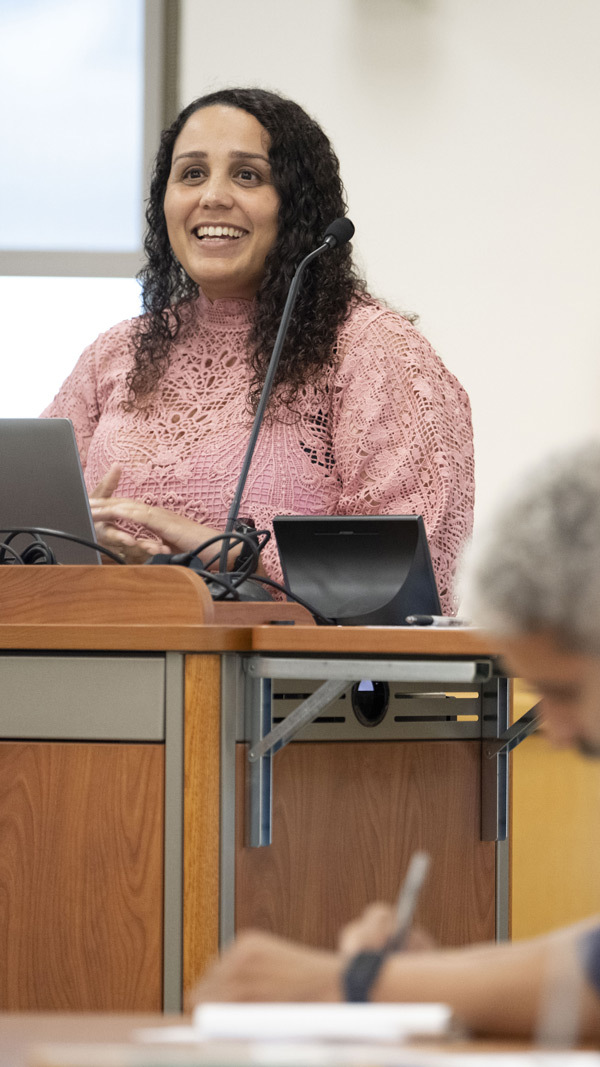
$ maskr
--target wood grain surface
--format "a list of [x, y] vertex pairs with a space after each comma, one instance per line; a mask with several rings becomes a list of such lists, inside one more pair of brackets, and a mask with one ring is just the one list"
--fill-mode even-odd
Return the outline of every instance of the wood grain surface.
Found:
[[484, 632], [475, 628], [389, 627], [370, 627], [330, 626], [306, 627], [297, 625], [293, 627], [255, 627], [252, 632], [252, 647], [254, 651], [269, 652], [307, 652], [357, 655], [355, 654], [468, 657], [493, 658], [497, 653], [494, 639]]
[[2, 1010], [161, 1010], [162, 997], [163, 745], [1, 742], [0, 747], [0, 1006]]
[[174, 567], [118, 566], [107, 568], [96, 566], [0, 567], [0, 623], [122, 624], [143, 623], [193, 623], [211, 622], [213, 618], [213, 602], [203, 581], [195, 574], [184, 568]]
[[312, 944], [333, 947], [340, 927], [361, 912], [368, 903], [378, 900], [394, 901], [413, 850], [423, 848], [432, 854], [432, 866], [416, 918], [442, 945], [457, 945], [495, 937], [495, 845], [480, 840], [480, 743], [474, 742], [346, 742], [292, 743], [275, 755], [273, 780], [273, 845], [252, 850], [243, 845], [243, 816], [246, 746], [238, 745], [237, 770], [236, 925], [238, 929], [250, 926], [266, 929]]
[[184, 855], [183, 984], [185, 993], [191, 988], [218, 952], [219, 920], [220, 728], [221, 682], [220, 656], [187, 656], [186, 661], [185, 684], [185, 779], [184, 802]]
[[19, 649], [61, 650], [140, 651], [250, 651], [252, 630], [243, 626], [158, 624], [64, 624], [58, 623], [36, 624], [0, 624], [0, 648], [6, 650]]
[[308, 611], [299, 604], [278, 601], [268, 602], [259, 601], [255, 602], [215, 601], [213, 607], [213, 621], [218, 624], [233, 626], [261, 626], [274, 624], [276, 626], [298, 624], [304, 627], [316, 627], [313, 617]]

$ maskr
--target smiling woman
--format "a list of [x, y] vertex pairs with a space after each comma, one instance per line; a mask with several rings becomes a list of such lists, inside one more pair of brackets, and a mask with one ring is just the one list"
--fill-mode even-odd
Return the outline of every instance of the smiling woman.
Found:
[[229, 298], [253, 299], [264, 274], [266, 256], [276, 243], [279, 197], [273, 185], [268, 154], [270, 138], [255, 117], [244, 111], [222, 105], [204, 108], [192, 114], [177, 139], [164, 202], [164, 210], [170, 244], [177, 259], [210, 300]]
[[[337, 159], [324, 132], [297, 104], [262, 89], [232, 89], [215, 92], [192, 102], [163, 134], [155, 163], [147, 214], [146, 265], [141, 272], [144, 314], [101, 335], [84, 353], [45, 415], [72, 418], [89, 487], [96, 490], [93, 509], [100, 537], [136, 560], [163, 549], [192, 549], [224, 526], [290, 282], [299, 261], [321, 242], [328, 225], [347, 209]], [[469, 400], [412, 322], [371, 298], [354, 268], [350, 244], [311, 264], [294, 311], [242, 503], [242, 517], [267, 530], [276, 514], [421, 514], [424, 518], [444, 609], [453, 606], [452, 580], [458, 552], [472, 525], [473, 463]], [[269, 543], [263, 557], [267, 575], [280, 578], [276, 547]]]

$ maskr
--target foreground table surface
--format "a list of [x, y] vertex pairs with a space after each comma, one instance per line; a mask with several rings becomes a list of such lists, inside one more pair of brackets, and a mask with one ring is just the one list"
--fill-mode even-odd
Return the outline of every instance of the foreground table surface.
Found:
[[[189, 1024], [189, 1017], [176, 1015], [140, 1014], [124, 1014], [0, 1013], [0, 1062], [3, 1067], [31, 1067], [35, 1050], [54, 1045], [124, 1044], [133, 1043], [135, 1031], [139, 1029]], [[428, 1051], [467, 1055], [475, 1053], [520, 1051], [528, 1048], [523, 1042], [482, 1040], [468, 1041], [463, 1040], [403, 1046], [403, 1050]], [[207, 1063], [215, 1046], [208, 1044], [205, 1048]], [[234, 1060], [241, 1062], [244, 1058], [238, 1052]], [[114, 1062], [107, 1059], [107, 1067]], [[248, 1053], [248, 1063], [253, 1062]], [[221, 1054], [226, 1047], [221, 1046]]]

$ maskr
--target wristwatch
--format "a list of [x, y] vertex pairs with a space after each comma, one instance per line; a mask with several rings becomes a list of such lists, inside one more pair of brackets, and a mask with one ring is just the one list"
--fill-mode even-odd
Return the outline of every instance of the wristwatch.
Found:
[[385, 951], [363, 951], [352, 957], [342, 976], [342, 986], [345, 1002], [362, 1003], [369, 1001], [371, 991], [382, 967], [389, 953]]

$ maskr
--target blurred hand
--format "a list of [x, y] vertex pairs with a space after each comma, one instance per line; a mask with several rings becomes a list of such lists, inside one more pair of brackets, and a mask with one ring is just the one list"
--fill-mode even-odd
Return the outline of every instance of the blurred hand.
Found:
[[[364, 950], [379, 950], [395, 929], [395, 907], [383, 904], [369, 906], [360, 918], [343, 929], [340, 939], [341, 952], [335, 953], [297, 944], [267, 933], [250, 931], [241, 933], [234, 943], [208, 971], [188, 997], [188, 1009], [201, 1002], [239, 1001], [270, 1002], [341, 1001], [341, 977], [349, 956]], [[414, 930], [407, 943], [408, 950], [424, 950], [434, 947], [431, 938], [422, 931]]]
[[[394, 906], [380, 902], [368, 906], [362, 914], [342, 929], [339, 939], [340, 950], [344, 956], [349, 957], [363, 951], [377, 951], [383, 948], [388, 939], [395, 933], [396, 911]], [[427, 932], [417, 927], [412, 927], [402, 951], [426, 951], [435, 948], [435, 942]]]
[[208, 971], [188, 997], [189, 1009], [199, 1002], [241, 1002], [245, 1001], [266, 1002], [276, 1001], [285, 1002], [336, 1001], [341, 1000], [340, 977], [343, 964], [342, 957], [338, 954], [296, 944], [267, 933], [257, 932], [246, 932], [239, 935], [235, 942]]
[[395, 912], [393, 906], [383, 903], [376, 903], [367, 907], [359, 917], [342, 928], [339, 937], [339, 946], [342, 953], [346, 956], [352, 956], [362, 951], [377, 951], [382, 948], [394, 931], [395, 919]]

